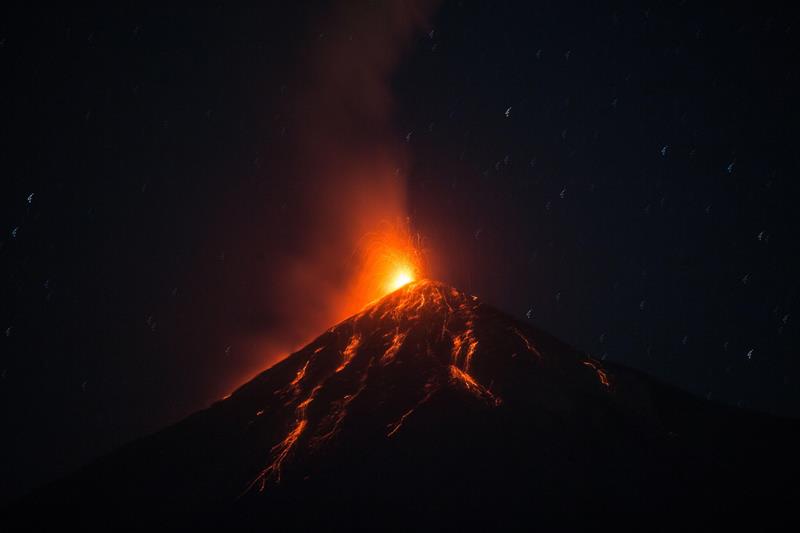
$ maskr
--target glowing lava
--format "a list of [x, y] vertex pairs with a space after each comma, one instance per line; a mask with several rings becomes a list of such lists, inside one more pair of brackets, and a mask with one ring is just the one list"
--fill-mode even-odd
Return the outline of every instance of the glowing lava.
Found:
[[[521, 401], [508, 384], [524, 373], [570, 387], [585, 386], [587, 391], [613, 393], [612, 383], [602, 364], [580, 353], [564, 350], [532, 328], [486, 306], [477, 299], [438, 282], [425, 279], [402, 257], [406, 248], [386, 248], [392, 241], [383, 240], [377, 243], [365, 273], [372, 289], [391, 292], [332, 328], [262, 376], [278, 376], [272, 381], [253, 381], [244, 387], [267, 387], [264, 398], [251, 406], [255, 425], [273, 424], [264, 446], [265, 464], [249, 487], [264, 491], [268, 485], [279, 485], [283, 476], [301, 476], [304, 463], [340, 449], [356, 435], [370, 434], [376, 439], [401, 439], [425, 427], [428, 402], [439, 402], [431, 409], [438, 410], [446, 398], [459, 398], [459, 408], [467, 406], [483, 416], [489, 411], [514, 409], [515, 402]], [[558, 352], [550, 356], [547, 346]]]
[[394, 276], [387, 286], [388, 292], [392, 292], [409, 283], [415, 280], [414, 274], [411, 270], [406, 267], [401, 267]]
[[357, 269], [360, 273], [352, 293], [355, 300], [359, 302], [358, 309], [420, 278], [423, 274], [423, 262], [419, 244], [419, 237], [413, 235], [406, 224], [386, 224], [378, 231], [367, 234], [360, 242], [358, 252], [360, 263]]

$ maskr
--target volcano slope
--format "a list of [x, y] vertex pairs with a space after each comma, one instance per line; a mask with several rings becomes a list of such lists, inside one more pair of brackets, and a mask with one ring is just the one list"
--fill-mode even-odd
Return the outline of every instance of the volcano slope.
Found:
[[14, 518], [31, 522], [78, 522], [91, 527], [120, 523], [284, 527], [414, 524], [436, 528], [487, 522], [493, 525], [529, 524], [538, 515], [564, 511], [572, 515], [639, 510], [663, 513], [783, 511], [796, 502], [798, 423], [711, 404], [628, 369], [603, 365], [550, 336], [446, 285], [427, 280], [408, 284], [327, 331], [312, 342], [241, 387], [229, 397], [167, 429], [134, 442], [77, 473], [34, 492], [10, 510]]

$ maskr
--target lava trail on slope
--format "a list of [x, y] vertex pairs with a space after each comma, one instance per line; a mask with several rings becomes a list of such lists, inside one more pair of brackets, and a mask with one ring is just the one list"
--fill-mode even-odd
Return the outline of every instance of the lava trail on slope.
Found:
[[[142, 523], [290, 526], [353, 525], [378, 527], [404, 522], [439, 528], [484, 520], [493, 525], [527, 524], [535, 513], [559, 511], [585, 513], [634, 509], [670, 513], [708, 509], [735, 511], [744, 505], [781, 511], [798, 493], [791, 480], [799, 472], [794, 452], [799, 441], [796, 423], [711, 404], [634, 371], [600, 363], [526, 323], [515, 320], [472, 297], [438, 282], [423, 280], [407, 284], [334, 327], [214, 405], [165, 430], [132, 443], [70, 477], [35, 492], [12, 509], [16, 517], [46, 521], [55, 516], [97, 526], [109, 520]], [[44, 509], [58, 509], [55, 515], [35, 512]]]

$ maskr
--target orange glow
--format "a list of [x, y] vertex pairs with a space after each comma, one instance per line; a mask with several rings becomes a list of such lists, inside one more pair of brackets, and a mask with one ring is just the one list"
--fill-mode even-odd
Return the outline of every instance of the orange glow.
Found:
[[388, 291], [391, 292], [415, 280], [413, 273], [406, 267], [400, 267], [390, 282], [387, 286]]
[[[341, 243], [336, 239], [317, 245], [324, 257], [287, 263], [285, 277], [280, 275], [281, 283], [269, 297], [280, 303], [282, 327], [279, 331], [271, 330], [272, 337], [268, 342], [260, 337], [247, 339], [247, 343], [255, 346], [252, 352], [254, 366], [243, 371], [233, 384], [236, 388], [246, 379], [250, 379], [256, 374], [306, 345], [319, 331], [345, 319], [391, 293], [421, 279], [426, 273], [421, 237], [411, 231], [409, 220], [399, 216], [394, 217], [395, 222], [389, 222], [387, 218], [379, 219], [380, 213], [369, 213], [374, 220], [358, 224], [358, 229], [349, 230]], [[356, 232], [359, 237], [351, 236]]]
[[385, 365], [393, 361], [395, 356], [402, 346], [409, 332], [400, 332], [398, 327], [395, 334], [391, 336], [391, 343], [381, 358], [381, 363]]
[[591, 360], [584, 360], [583, 364], [594, 370], [597, 374], [599, 380], [602, 385], [606, 388], [610, 388], [611, 384], [608, 376], [604, 369], [597, 363]]
[[342, 362], [335, 372], [337, 373], [344, 369], [350, 362], [355, 354], [360, 344], [361, 340], [360, 335], [353, 335], [348, 344], [342, 353]]
[[487, 389], [478, 383], [471, 375], [454, 365], [450, 365], [450, 375], [453, 380], [462, 384], [470, 392], [479, 397], [485, 398], [488, 401], [495, 406], [501, 405], [502, 400], [494, 395]]
[[305, 365], [297, 372], [295, 377], [293, 380], [290, 384], [291, 387], [296, 387], [300, 383], [304, 376], [310, 361], [306, 361]]
[[274, 459], [259, 475], [249, 487], [259, 485], [259, 490], [263, 491], [266, 485], [267, 480], [272, 477], [278, 482], [280, 482], [282, 465], [289, 455], [298, 440], [303, 433], [308, 423], [306, 412], [308, 405], [314, 400], [317, 393], [320, 389], [322, 385], [317, 385], [306, 399], [299, 403], [296, 408], [296, 421], [293, 427], [284, 439], [272, 447], [271, 451], [274, 455]]
[[420, 278], [423, 274], [423, 264], [418, 237], [412, 234], [407, 223], [384, 223], [379, 231], [369, 233], [361, 239], [357, 252], [359, 263], [357, 267], [359, 273], [351, 295], [360, 308]]
[[[290, 88], [281, 98], [281, 112], [291, 110], [292, 122], [281, 134], [279, 159], [256, 172], [260, 180], [274, 171], [286, 176], [291, 188], [281, 192], [281, 209], [241, 210], [242, 203], [260, 205], [257, 197], [243, 197], [244, 188], [227, 194], [217, 210], [221, 219], [211, 226], [209, 243], [248, 254], [252, 251], [268, 252], [269, 262], [262, 265], [252, 261], [237, 266], [241, 274], [253, 280], [255, 315], [271, 318], [254, 328], [234, 321], [231, 326], [240, 327], [235, 364], [225, 363], [224, 382], [210, 392], [215, 399], [306, 345], [319, 332], [363, 309], [367, 305], [408, 282], [429, 275], [422, 267], [416, 239], [408, 228], [407, 173], [411, 165], [411, 146], [397, 135], [392, 81], [395, 68], [415, 44], [417, 31], [430, 31], [427, 19], [433, 14], [437, 1], [375, 2], [368, 10], [352, 2], [333, 2], [317, 16], [309, 17], [302, 53], [297, 54], [297, 66], [284, 82]], [[248, 231], [231, 240], [225, 229], [230, 224], [240, 224]], [[352, 38], [317, 39], [317, 35], [339, 35], [344, 27]]]
[[[320, 345], [311, 345], [296, 355], [306, 359], [295, 361], [290, 383], [274, 392], [293, 413], [284, 430], [270, 449], [268, 463], [248, 488], [264, 490], [268, 483], [280, 484], [283, 470], [301, 453], [316, 453], [347, 429], [346, 419], [355, 408], [364, 409], [372, 398], [359, 397], [367, 388], [370, 377], [383, 381], [375, 372], [388, 376], [383, 370], [393, 365], [413, 364], [432, 372], [422, 388], [414, 387], [407, 391], [409, 403], [391, 407], [379, 418], [386, 438], [395, 439], [421, 406], [443, 390], [457, 388], [492, 408], [500, 407], [504, 400], [493, 387], [494, 381], [483, 383], [479, 368], [473, 369], [474, 363], [492, 354], [483, 352], [484, 345], [477, 327], [480, 304], [476, 298], [467, 296], [431, 280], [422, 279], [409, 282], [337, 326], [331, 327]], [[414, 331], [428, 331], [431, 342], [422, 347]], [[521, 332], [513, 329], [529, 349], [538, 355], [534, 346]], [[587, 362], [603, 380], [606, 375]], [[263, 416], [265, 411], [257, 411], [256, 416]], [[342, 371], [350, 375], [342, 378]]]

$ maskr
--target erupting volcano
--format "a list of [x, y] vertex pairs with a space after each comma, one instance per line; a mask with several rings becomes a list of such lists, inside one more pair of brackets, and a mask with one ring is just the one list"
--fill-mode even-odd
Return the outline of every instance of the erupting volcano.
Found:
[[414, 237], [407, 222], [404, 224], [384, 224], [381, 232], [371, 232], [361, 239], [357, 251], [360, 275], [356, 277], [355, 287], [351, 292], [352, 298], [360, 302], [372, 302], [418, 279], [423, 271], [423, 253], [421, 249], [419, 236]]
[[[633, 509], [663, 512], [688, 511], [699, 505], [734, 511], [741, 504], [767, 507], [784, 505], [798, 469], [792, 458], [798, 439], [795, 424], [707, 403], [630, 370], [606, 365], [450, 286], [400, 271], [395, 282], [400, 287], [329, 330], [214, 405], [165, 430], [131, 444], [86, 469], [29, 497], [19, 511], [55, 506], [66, 516], [100, 524], [111, 515], [115, 520], [184, 525], [217, 521], [223, 525], [305, 526], [330, 524], [385, 528], [405, 521], [425, 528], [471, 524], [480, 519], [494, 525], [528, 524], [537, 513], [554, 511], [585, 512]], [[28, 514], [46, 522], [55, 515]]]

